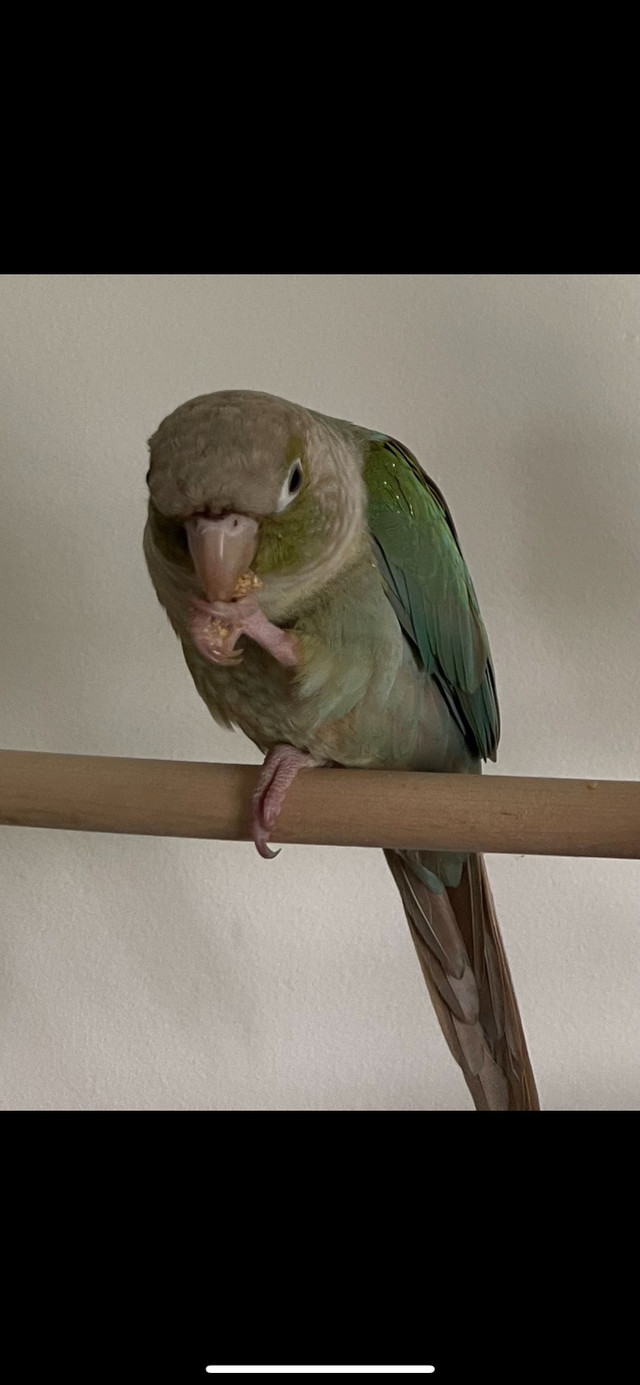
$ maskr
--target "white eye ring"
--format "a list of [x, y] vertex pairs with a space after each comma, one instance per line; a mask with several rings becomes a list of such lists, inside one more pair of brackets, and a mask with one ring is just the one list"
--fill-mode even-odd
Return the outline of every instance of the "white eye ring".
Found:
[[290, 468], [286, 479], [281, 490], [275, 509], [275, 513], [280, 513], [293, 501], [300, 490], [302, 482], [302, 468], [300, 458], [296, 458]]

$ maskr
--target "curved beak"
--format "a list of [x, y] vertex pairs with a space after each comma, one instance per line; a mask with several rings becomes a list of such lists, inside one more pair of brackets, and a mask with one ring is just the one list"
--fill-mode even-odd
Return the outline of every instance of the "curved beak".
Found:
[[227, 602], [233, 600], [238, 578], [246, 572], [254, 558], [258, 544], [258, 524], [256, 520], [239, 513], [230, 513], [220, 518], [212, 519], [199, 514], [185, 522], [189, 548], [199, 580], [209, 602], [223, 601]]

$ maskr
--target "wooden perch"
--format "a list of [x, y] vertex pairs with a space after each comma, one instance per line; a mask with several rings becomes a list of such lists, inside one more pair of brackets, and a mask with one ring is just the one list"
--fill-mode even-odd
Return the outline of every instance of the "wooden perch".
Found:
[[[450, 849], [488, 852], [626, 858], [640, 858], [640, 782], [454, 775], [372, 770], [320, 769], [301, 772], [289, 791], [273, 839], [279, 843]], [[23, 751], [0, 751], [0, 824], [119, 833], [233, 840], [249, 839], [251, 795], [258, 769], [242, 765], [69, 755]]]

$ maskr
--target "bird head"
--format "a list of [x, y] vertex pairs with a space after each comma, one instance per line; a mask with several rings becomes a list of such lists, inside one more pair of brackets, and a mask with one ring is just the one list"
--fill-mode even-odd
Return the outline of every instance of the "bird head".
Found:
[[165, 418], [150, 440], [150, 466], [147, 474], [151, 517], [178, 564], [192, 565], [199, 587], [209, 602], [234, 600], [239, 578], [251, 570], [262, 586], [261, 603], [272, 618], [324, 583], [349, 560], [364, 532], [365, 495], [360, 446], [338, 421], [321, 417], [285, 400], [252, 391], [225, 391], [191, 399]]

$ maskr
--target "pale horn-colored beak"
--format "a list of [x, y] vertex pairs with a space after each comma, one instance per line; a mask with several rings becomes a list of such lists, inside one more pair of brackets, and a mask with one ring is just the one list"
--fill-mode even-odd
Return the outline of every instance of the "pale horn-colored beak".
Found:
[[212, 519], [199, 514], [186, 521], [186, 528], [189, 548], [200, 583], [209, 602], [227, 602], [233, 600], [238, 578], [247, 572], [255, 555], [258, 544], [258, 522], [248, 516], [237, 513], [230, 513], [220, 518]]

